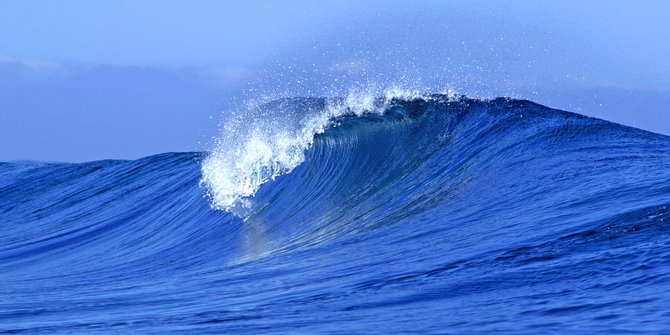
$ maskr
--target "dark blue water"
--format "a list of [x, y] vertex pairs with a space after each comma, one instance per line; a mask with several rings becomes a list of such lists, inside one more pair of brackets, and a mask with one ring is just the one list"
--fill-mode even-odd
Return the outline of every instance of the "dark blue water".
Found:
[[[19, 162], [0, 164], [0, 333], [47, 333], [70, 334], [117, 333], [152, 334], [291, 333], [601, 333], [670, 333], [670, 138], [524, 101], [501, 99], [486, 101], [432, 97], [387, 100], [383, 105], [383, 114], [345, 109], [345, 113], [325, 113], [330, 120], [324, 130], [308, 132], [304, 151], [287, 144], [268, 147], [251, 140], [235, 147], [225, 135], [213, 153], [167, 153], [132, 161], [101, 161], [77, 164]], [[317, 114], [329, 108], [326, 99], [291, 99], [280, 102], [284, 109]]]

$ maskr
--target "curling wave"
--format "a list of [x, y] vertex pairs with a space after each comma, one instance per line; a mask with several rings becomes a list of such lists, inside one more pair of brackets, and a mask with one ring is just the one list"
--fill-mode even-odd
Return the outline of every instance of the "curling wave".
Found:
[[[260, 105], [249, 107], [245, 113], [225, 124], [221, 136], [217, 140], [214, 148], [204, 162], [202, 168], [202, 184], [207, 185], [213, 208], [231, 211], [249, 206], [249, 198], [257, 192], [261, 185], [291, 171], [305, 160], [304, 152], [313, 144], [315, 135], [321, 134], [328, 128], [337, 126], [341, 118], [348, 116], [362, 116], [366, 114], [378, 114], [382, 115], [398, 101], [426, 101], [435, 97], [421, 95], [417, 92], [397, 89], [392, 89], [385, 92], [384, 97], [378, 98], [369, 92], [352, 92], [346, 98], [324, 99], [283, 99]], [[451, 93], [440, 98], [455, 99], [455, 94]]]

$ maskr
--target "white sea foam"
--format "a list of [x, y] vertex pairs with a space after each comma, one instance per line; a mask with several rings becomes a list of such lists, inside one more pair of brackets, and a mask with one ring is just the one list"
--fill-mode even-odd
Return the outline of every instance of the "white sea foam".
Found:
[[[322, 133], [331, 126], [334, 119], [346, 115], [355, 115], [360, 116], [367, 113], [376, 113], [383, 114], [393, 100], [404, 100], [409, 101], [429, 98], [417, 92], [395, 88], [386, 90], [381, 94], [375, 90], [359, 91], [351, 91], [344, 99], [330, 99], [324, 109], [303, 115], [290, 111], [266, 110], [257, 105], [249, 107], [247, 112], [229, 120], [222, 127], [222, 131], [213, 148], [202, 164], [202, 174], [201, 185], [207, 186], [207, 194], [211, 201], [212, 208], [234, 212], [238, 209], [244, 209], [250, 206], [250, 200], [263, 184], [291, 171], [305, 161], [305, 151], [312, 145], [315, 135]], [[456, 97], [455, 92], [449, 91], [450, 96]]]

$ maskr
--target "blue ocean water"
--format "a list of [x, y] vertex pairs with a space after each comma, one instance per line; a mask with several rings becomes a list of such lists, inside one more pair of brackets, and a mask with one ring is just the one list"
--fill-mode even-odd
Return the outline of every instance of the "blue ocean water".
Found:
[[138, 334], [311, 333], [353, 334], [358, 333], [580, 333], [670, 333], [670, 137], [542, 106], [529, 101], [507, 99], [481, 100], [443, 95], [420, 96], [352, 97], [341, 99], [293, 98], [264, 103], [228, 124], [210, 153], [166, 153], [130, 161], [108, 160], [77, 164], [26, 162], [0, 163], [0, 333], [61, 334], [130, 333]]

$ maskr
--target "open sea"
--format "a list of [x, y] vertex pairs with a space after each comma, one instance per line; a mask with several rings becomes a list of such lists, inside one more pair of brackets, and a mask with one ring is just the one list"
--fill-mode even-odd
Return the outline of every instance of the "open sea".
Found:
[[483, 100], [445, 94], [423, 95], [393, 92], [383, 96], [350, 96], [343, 98], [288, 98], [258, 104], [227, 121], [209, 152], [164, 153], [136, 160], [106, 160], [83, 163], [0, 162], [0, 333], [35, 334], [378, 334], [396, 333], [437, 334], [670, 334], [670, 137], [520, 100], [503, 98]]

